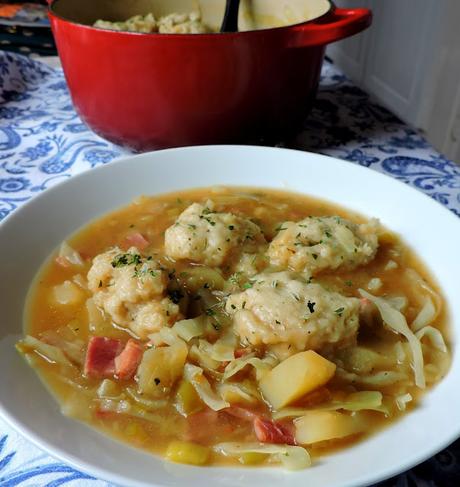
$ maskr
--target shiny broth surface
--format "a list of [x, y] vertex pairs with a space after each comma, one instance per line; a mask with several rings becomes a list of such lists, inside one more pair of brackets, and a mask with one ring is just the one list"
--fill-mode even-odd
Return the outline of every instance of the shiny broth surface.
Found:
[[[417, 257], [396, 234], [339, 206], [299, 194], [266, 189], [229, 187], [199, 189], [141, 198], [81, 229], [43, 266], [29, 294], [25, 329], [27, 336], [17, 346], [57, 398], [64, 414], [82, 421], [126, 443], [180, 462], [202, 465], [280, 465], [299, 469], [309, 465], [302, 452], [292, 465], [285, 465], [279, 455], [296, 456], [303, 447], [313, 459], [350, 445], [388, 425], [420, 404], [427, 389], [441, 380], [449, 368], [450, 360], [446, 307], [437, 285]], [[290, 445], [285, 453], [273, 452], [265, 447]]]

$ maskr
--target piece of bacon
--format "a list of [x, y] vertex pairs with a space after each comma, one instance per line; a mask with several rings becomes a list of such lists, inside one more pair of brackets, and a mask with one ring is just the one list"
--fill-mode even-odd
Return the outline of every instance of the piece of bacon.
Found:
[[255, 420], [257, 418], [259, 418], [259, 415], [247, 409], [236, 406], [232, 406], [221, 410], [221, 412], [225, 413], [231, 416], [251, 422]]
[[234, 349], [234, 357], [236, 358], [240, 358], [250, 353], [250, 350], [248, 350], [244, 348]]
[[91, 338], [88, 344], [84, 367], [84, 372], [86, 376], [96, 378], [103, 378], [112, 377], [115, 372], [115, 358], [120, 354], [124, 347], [122, 342], [120, 340], [97, 336]]
[[255, 433], [258, 440], [264, 443], [280, 444], [297, 445], [293, 434], [286, 426], [276, 422], [256, 417], [253, 423]]
[[115, 365], [115, 373], [118, 378], [126, 380], [132, 378], [136, 372], [143, 355], [144, 349], [139, 343], [132, 339], [129, 339], [124, 348], [114, 361]]
[[135, 246], [137, 249], [142, 250], [149, 246], [150, 242], [139, 232], [138, 232], [131, 234], [126, 237], [125, 240], [129, 247], [130, 246]]

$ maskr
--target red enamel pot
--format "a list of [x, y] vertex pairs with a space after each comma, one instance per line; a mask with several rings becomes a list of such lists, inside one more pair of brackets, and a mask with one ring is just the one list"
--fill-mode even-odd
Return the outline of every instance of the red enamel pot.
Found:
[[[116, 20], [125, 19], [132, 15], [152, 11], [159, 15], [174, 12], [174, 3], [183, 8], [187, 1], [95, 0], [56, 0], [51, 3], [49, 16], [65, 75], [76, 110], [88, 126], [103, 137], [118, 144], [142, 151], [157, 148], [199, 144], [240, 142], [294, 131], [305, 118], [315, 97], [326, 45], [360, 32], [370, 25], [372, 16], [368, 9], [339, 9], [326, 0], [291, 1], [290, 17], [295, 24], [234, 33], [192, 34], [144, 34], [104, 30], [90, 27], [96, 19]], [[282, 3], [285, 11], [266, 15], [270, 2], [259, 0], [261, 25], [281, 24], [289, 2], [272, 2], [274, 10]], [[221, 15], [215, 8], [219, 0], [201, 0], [204, 21], [209, 6], [209, 18]], [[194, 1], [190, 0], [189, 11], [193, 10]], [[222, 16], [225, 1], [220, 1]]]

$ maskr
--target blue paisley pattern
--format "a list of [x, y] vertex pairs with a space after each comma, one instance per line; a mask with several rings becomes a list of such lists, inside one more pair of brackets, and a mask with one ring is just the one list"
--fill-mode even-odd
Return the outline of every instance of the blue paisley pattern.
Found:
[[[61, 180], [101, 164], [105, 164], [129, 152], [102, 139], [90, 131], [81, 121], [73, 108], [62, 72], [25, 57], [0, 51], [0, 220], [30, 198]], [[436, 152], [419, 133], [403, 123], [348, 80], [336, 67], [326, 61], [323, 69], [318, 97], [301, 133], [292, 140], [277, 145], [326, 154], [388, 174], [424, 192], [460, 216], [460, 167]], [[107, 483], [96, 479], [54, 460], [30, 444], [0, 420], [0, 483], [1, 487], [34, 486], [56, 487], [63, 485], [83, 487], [110, 487]], [[382, 483], [378, 487], [457, 487], [460, 483], [460, 440], [450, 447], [426, 462], [406, 473]]]

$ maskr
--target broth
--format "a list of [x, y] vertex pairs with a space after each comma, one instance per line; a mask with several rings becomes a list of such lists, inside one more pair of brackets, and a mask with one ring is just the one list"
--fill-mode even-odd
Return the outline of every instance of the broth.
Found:
[[[223, 454], [213, 446], [219, 443], [301, 443], [314, 459], [352, 444], [388, 425], [418, 405], [426, 390], [415, 385], [412, 352], [406, 339], [383, 323], [377, 309], [359, 290], [381, 297], [401, 312], [413, 328], [423, 307], [431, 300], [435, 313], [422, 328], [428, 325], [440, 331], [449, 349], [446, 309], [436, 284], [423, 264], [398, 236], [381, 227], [377, 229], [379, 245], [374, 257], [360, 265], [321, 269], [311, 275], [290, 269], [288, 278], [284, 266], [267, 259], [269, 242], [278, 239], [286, 222], [298, 222], [309, 217], [335, 216], [339, 226], [343, 220], [365, 225], [366, 219], [341, 207], [303, 195], [269, 189], [239, 188], [204, 188], [151, 197], [141, 197], [129, 205], [91, 223], [76, 233], [68, 242], [83, 260], [76, 264], [55, 255], [45, 263], [29, 293], [25, 333], [57, 348], [63, 343], [64, 356], [71, 361], [70, 367], [24, 339], [18, 347], [59, 401], [63, 412], [131, 445], [178, 461], [176, 440], [206, 447], [203, 459], [185, 457], [184, 463], [219, 465], [263, 465], [279, 462], [279, 456], [259, 453]], [[107, 393], [100, 389], [105, 377], [83, 372], [86, 349], [91, 337], [102, 336], [125, 343], [132, 338], [146, 350], [172, 347], [155, 329], [142, 338], [125, 323], [115, 323], [101, 305], [91, 308], [103, 318], [96, 325], [86, 302], [97, 293], [89, 290], [87, 276], [95, 257], [116, 246], [126, 256], [141, 255], [133, 273], [148, 271], [154, 276], [159, 271], [167, 273], [168, 297], [179, 307], [165, 329], [184, 319], [201, 319], [205, 324], [200, 336], [187, 341], [187, 362], [200, 369], [220, 401], [229, 405], [215, 412], [203, 399], [190, 378], [183, 380], [182, 371], [162, 393], [139, 392], [139, 368], [135, 376], [122, 380], [112, 374], [105, 376]], [[272, 335], [261, 344], [240, 332], [244, 324], [237, 324], [237, 313], [255, 312], [256, 308], [231, 310], [239, 295], [258, 300], [265, 290], [261, 276], [278, 276], [274, 287], [290, 286], [293, 279], [303, 290], [314, 284], [320, 285], [323, 293], [339, 293], [337, 299], [360, 298], [358, 341], [328, 342], [314, 349], [337, 368], [331, 379], [277, 408], [261, 392], [264, 374], [310, 347], [291, 350], [297, 343], [275, 343]], [[174, 258], [165, 255], [165, 230], [183, 225], [180, 215], [196, 201], [209, 210], [198, 217], [209, 222], [210, 232], [217, 231], [219, 214], [228, 213], [247, 219], [259, 226], [266, 241], [247, 253], [253, 261], [247, 268], [256, 268], [255, 278], [242, 263], [241, 251], [246, 242], [232, 249], [221, 265], [211, 266], [186, 258]], [[450, 365], [450, 353], [431, 339], [431, 332], [420, 338], [424, 362], [424, 374], [428, 388], [442, 379]], [[311, 435], [311, 428], [301, 429], [301, 419], [310, 424], [310, 409], [330, 424], [334, 416], [355, 427], [342, 435], [333, 433], [302, 443], [303, 433]], [[225, 382], [222, 377], [236, 360], [251, 356], [266, 361], [262, 372], [248, 365]], [[205, 352], [227, 333], [235, 351], [233, 357], [218, 357], [217, 348], [209, 356]], [[360, 409], [348, 404], [361, 392], [369, 393], [374, 405]], [[210, 267], [217, 268], [220, 277], [208, 272], [196, 282], [190, 276]], [[268, 422], [268, 432], [255, 431], [256, 417]], [[348, 310], [341, 306], [334, 310], [338, 327]], [[130, 254], [129, 248], [142, 235], [144, 248]], [[148, 255], [158, 264], [158, 271], [140, 267], [148, 261]], [[312, 317], [322, 304], [307, 301]], [[112, 284], [101, 279], [98, 286], [108, 293]], [[225, 384], [242, 388], [223, 392]], [[281, 437], [270, 430], [275, 426], [281, 427]], [[354, 300], [344, 301], [352, 307], [358, 305]], [[210, 210], [207, 200], [215, 202]], [[289, 408], [297, 410], [282, 415]], [[276, 441], [266, 441], [273, 434]], [[213, 304], [200, 304], [210, 299]], [[293, 310], [286, 319], [293, 319]]]

